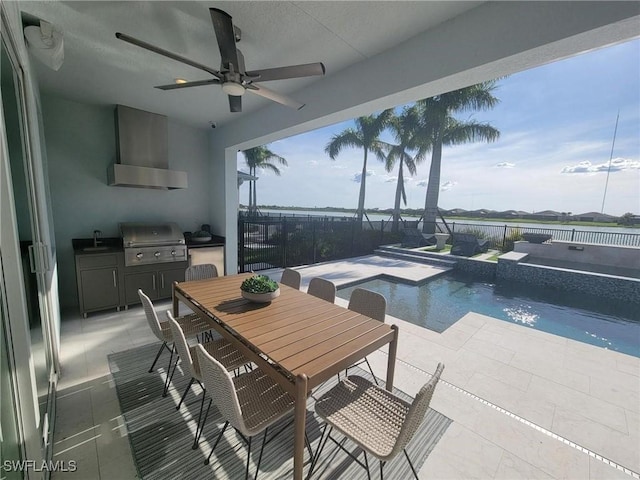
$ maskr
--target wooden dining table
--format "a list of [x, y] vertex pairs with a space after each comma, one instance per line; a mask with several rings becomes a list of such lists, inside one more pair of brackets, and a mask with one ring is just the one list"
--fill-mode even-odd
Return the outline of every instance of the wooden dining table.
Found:
[[241, 296], [240, 285], [250, 274], [241, 274], [173, 284], [173, 313], [177, 316], [180, 302], [209, 321], [213, 328], [289, 393], [294, 398], [294, 480], [302, 480], [303, 476], [307, 398], [314, 388], [381, 347], [389, 343], [386, 389], [392, 390], [398, 338], [398, 326], [389, 325], [285, 285], [280, 284], [280, 295], [270, 303], [251, 303]]

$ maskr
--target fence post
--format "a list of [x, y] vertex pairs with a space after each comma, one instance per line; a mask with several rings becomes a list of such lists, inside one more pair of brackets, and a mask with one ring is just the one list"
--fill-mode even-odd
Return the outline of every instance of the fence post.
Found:
[[288, 237], [286, 216], [282, 218], [281, 228], [282, 232], [282, 267], [285, 268], [287, 267], [287, 245]]
[[238, 270], [241, 274], [245, 272], [245, 236], [244, 234], [245, 228], [244, 220], [241, 214], [238, 220], [238, 232], [239, 254], [239, 259]]
[[507, 226], [505, 223], [504, 228], [503, 239], [502, 246], [502, 250], [504, 253], [506, 246]]
[[314, 265], [317, 261], [317, 255], [316, 234], [316, 221], [312, 221], [312, 250], [313, 248], [312, 255], [312, 262]]
[[575, 229], [572, 229], [571, 238], [570, 242], [571, 240], [572, 242], [574, 241]]

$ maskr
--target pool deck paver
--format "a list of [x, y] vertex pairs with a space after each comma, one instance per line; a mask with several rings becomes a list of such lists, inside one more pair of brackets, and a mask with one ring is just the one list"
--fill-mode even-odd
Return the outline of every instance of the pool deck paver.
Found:
[[[395, 385], [413, 396], [441, 360], [446, 366], [442, 379], [465, 392], [443, 384], [439, 386], [433, 401], [433, 407], [454, 421], [420, 470], [423, 478], [640, 478], [640, 358], [604, 349], [472, 312], [440, 334], [387, 315], [386, 322], [398, 324], [400, 329]], [[302, 275], [302, 290], [315, 275], [330, 279], [338, 286], [382, 274], [418, 282], [447, 269], [373, 255], [344, 261], [296, 268]], [[384, 379], [386, 356], [384, 349], [368, 357], [377, 375]], [[636, 473], [629, 475], [608, 464], [606, 458]], [[335, 302], [346, 306], [347, 302], [339, 297]], [[278, 279], [278, 271], [271, 271], [273, 278]], [[592, 455], [604, 457], [604, 462]]]
[[[640, 479], [640, 359], [471, 312], [440, 334], [389, 316], [385, 322], [398, 324], [400, 333], [394, 386], [414, 396], [441, 360], [446, 366], [431, 407], [454, 420], [420, 469], [419, 476], [424, 479], [572, 479], [611, 480]], [[52, 479], [99, 478], [133, 479], [137, 476], [107, 360], [109, 353], [157, 341], [148, 327], [142, 308], [135, 307], [123, 312], [104, 312], [83, 318], [76, 312], [64, 315], [62, 325], [62, 376], [58, 386], [57, 418], [54, 439], [54, 460], [74, 459], [80, 463], [78, 473], [53, 472]], [[298, 268], [302, 275], [302, 289], [306, 289], [310, 278], [321, 276], [343, 285], [383, 273], [416, 282], [444, 272], [442, 268], [377, 256], [370, 256]], [[385, 378], [388, 351], [384, 348], [367, 356], [376, 374]], [[595, 456], [600, 455], [635, 472], [628, 475]], [[170, 302], [156, 302], [158, 311], [169, 308]], [[337, 298], [336, 303], [346, 306], [347, 300]], [[281, 270], [269, 272], [277, 280]]]

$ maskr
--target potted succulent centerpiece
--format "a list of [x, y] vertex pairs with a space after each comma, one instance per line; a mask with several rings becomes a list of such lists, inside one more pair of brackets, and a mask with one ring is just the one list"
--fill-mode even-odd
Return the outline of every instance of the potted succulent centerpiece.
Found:
[[244, 280], [241, 285], [241, 295], [246, 299], [252, 302], [259, 303], [268, 303], [280, 295], [279, 285], [274, 281], [265, 275], [255, 275]]

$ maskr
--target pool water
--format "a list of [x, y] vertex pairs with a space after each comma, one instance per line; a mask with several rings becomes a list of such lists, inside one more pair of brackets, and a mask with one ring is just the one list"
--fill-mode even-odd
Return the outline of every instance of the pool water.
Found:
[[338, 291], [338, 297], [348, 299], [354, 288], [359, 287], [381, 293], [387, 300], [387, 314], [441, 333], [471, 311], [582, 342], [640, 357], [640, 312], [630, 306], [595, 298], [588, 295], [580, 295], [514, 283], [498, 284], [484, 282], [458, 273], [438, 277], [426, 283], [416, 286], [380, 279], [368, 281]]

